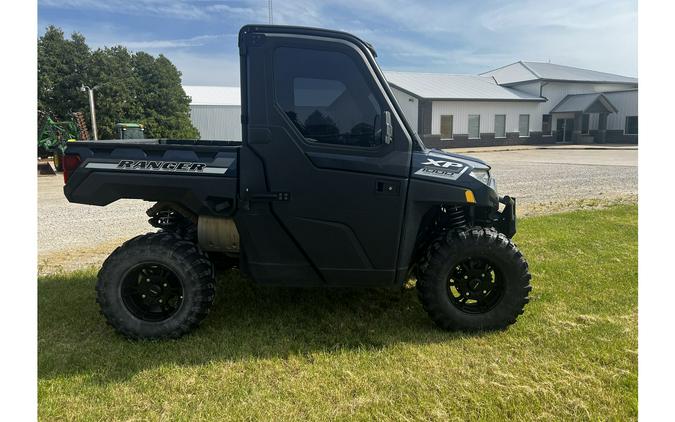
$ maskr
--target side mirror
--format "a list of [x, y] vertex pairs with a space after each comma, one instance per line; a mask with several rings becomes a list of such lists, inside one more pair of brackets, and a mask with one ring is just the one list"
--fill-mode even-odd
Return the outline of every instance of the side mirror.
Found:
[[393, 136], [393, 129], [391, 119], [391, 114], [388, 110], [384, 112], [384, 117], [383, 121], [384, 125], [384, 143], [387, 144], [391, 144]]

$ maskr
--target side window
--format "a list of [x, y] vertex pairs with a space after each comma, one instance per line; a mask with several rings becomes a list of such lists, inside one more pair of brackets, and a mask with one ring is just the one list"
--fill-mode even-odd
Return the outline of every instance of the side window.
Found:
[[373, 93], [369, 82], [352, 58], [342, 52], [285, 47], [279, 47], [274, 54], [274, 83], [277, 103], [306, 140], [313, 143], [359, 147], [376, 147], [382, 144], [381, 128], [382, 108]]
[[590, 115], [588, 114], [583, 114], [582, 117], [582, 124], [581, 133], [583, 134], [587, 134], [589, 133], [590, 119]]
[[440, 130], [441, 138], [444, 139], [453, 139], [453, 115], [440, 115], [440, 122], [441, 126]]
[[494, 126], [495, 136], [497, 138], [502, 138], [506, 137], [505, 125], [505, 121], [506, 115], [502, 114], [500, 115], [495, 115], [495, 122]]
[[471, 139], [476, 139], [480, 137], [480, 115], [474, 115], [470, 114], [468, 117], [468, 137]]
[[519, 117], [519, 135], [520, 137], [524, 137], [529, 136], [529, 114], [521, 114]]
[[542, 115], [542, 134], [546, 136], [548, 136], [552, 134], [552, 116], [549, 114], [546, 114]]
[[625, 127], [625, 131], [624, 129], [625, 134], [633, 135], [637, 135], [638, 133], [638, 116], [627, 116], [626, 118]]

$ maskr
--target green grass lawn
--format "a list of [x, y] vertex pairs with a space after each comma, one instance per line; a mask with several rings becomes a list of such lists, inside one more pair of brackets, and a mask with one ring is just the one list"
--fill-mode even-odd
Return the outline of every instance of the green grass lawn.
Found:
[[217, 304], [200, 329], [181, 340], [162, 342], [130, 342], [115, 334], [99, 314], [94, 299], [95, 270], [39, 278], [38, 327], [39, 415], [41, 419], [136, 420], [254, 419], [259, 420], [392, 419], [411, 420], [636, 419], [637, 410], [637, 206], [618, 206], [603, 210], [582, 211], [520, 220], [516, 240], [531, 265], [533, 291], [524, 315], [507, 331], [468, 335], [436, 330], [418, 303], [414, 289], [399, 291], [296, 290], [253, 287], [233, 270], [219, 278]]

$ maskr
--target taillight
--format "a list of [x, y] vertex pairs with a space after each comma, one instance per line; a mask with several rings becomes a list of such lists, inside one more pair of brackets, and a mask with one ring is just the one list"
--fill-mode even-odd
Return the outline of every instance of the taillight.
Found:
[[70, 177], [74, 171], [78, 168], [81, 163], [81, 159], [79, 155], [68, 154], [63, 156], [62, 163], [64, 183], [67, 183]]

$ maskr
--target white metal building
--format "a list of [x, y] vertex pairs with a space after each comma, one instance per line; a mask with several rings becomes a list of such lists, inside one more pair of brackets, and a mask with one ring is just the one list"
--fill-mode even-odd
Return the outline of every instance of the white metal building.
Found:
[[474, 75], [460, 75], [429, 73], [393, 72], [387, 71], [385, 75], [410, 124], [421, 135], [439, 135], [443, 140], [468, 139], [479, 139], [486, 134], [491, 133], [497, 138], [506, 138], [507, 133], [518, 132], [520, 116], [535, 113], [540, 102], [545, 101], [538, 96], [501, 86], [491, 78]]
[[432, 73], [384, 72], [409, 121], [430, 146], [446, 148], [462, 146], [565, 142], [584, 143], [588, 142], [637, 143], [638, 109], [638, 82], [636, 78], [548, 63], [526, 62], [521, 61], [478, 75], [455, 75]]
[[[385, 75], [409, 123], [421, 135], [428, 146], [444, 148], [484, 145], [500, 145], [532, 143], [575, 142], [637, 143], [638, 107], [638, 80], [634, 78], [549, 63], [525, 62], [520, 61], [479, 75], [463, 75], [385, 71]], [[234, 87], [183, 86], [187, 94], [192, 97], [191, 116], [193, 124], [199, 129], [202, 139], [227, 140], [241, 140], [240, 107], [240, 88]]]
[[240, 91], [239, 87], [201, 86], [183, 86], [184, 91], [191, 97], [190, 112], [192, 124], [199, 130], [201, 139], [210, 140], [228, 140], [241, 141], [241, 118]]
[[[529, 62], [520, 61], [482, 74], [493, 78], [501, 85], [539, 95], [547, 99], [546, 103], [541, 104], [538, 113], [539, 117], [551, 113], [552, 121], [552, 129], [558, 141], [572, 141], [585, 135], [594, 135], [597, 139], [597, 131], [601, 131], [605, 120], [606, 142], [637, 142], [638, 96], [638, 82], [636, 78], [549, 63]], [[603, 93], [603, 99], [609, 103], [609, 107], [604, 110], [586, 111], [579, 108], [572, 110], [567, 107], [564, 113], [560, 108], [556, 109], [565, 99], [569, 103], [576, 95], [594, 94]]]

